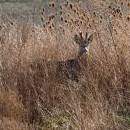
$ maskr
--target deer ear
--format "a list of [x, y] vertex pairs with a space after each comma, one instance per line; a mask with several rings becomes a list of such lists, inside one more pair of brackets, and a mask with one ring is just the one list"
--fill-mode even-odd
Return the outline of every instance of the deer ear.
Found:
[[79, 44], [79, 38], [76, 34], [74, 37], [75, 42]]
[[90, 35], [88, 39], [88, 43], [91, 43], [93, 39], [93, 35], [94, 34]]

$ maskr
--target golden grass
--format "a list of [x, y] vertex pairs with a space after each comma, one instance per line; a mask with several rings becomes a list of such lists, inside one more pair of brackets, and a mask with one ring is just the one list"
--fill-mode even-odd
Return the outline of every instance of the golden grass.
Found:
[[[8, 32], [5, 31], [6, 29], [3, 22], [2, 25], [3, 32], [0, 36], [1, 57], [0, 66], [1, 74], [0, 83], [0, 119], [1, 117], [0, 123], [2, 124], [1, 129], [7, 129], [11, 130], [20, 129], [34, 129], [28, 126], [34, 124], [37, 130], [52, 129], [66, 129], [83, 130], [105, 130], [112, 129], [121, 130], [130, 128], [130, 72], [130, 61], [129, 32], [128, 15], [127, 18], [122, 10], [117, 10], [110, 6], [106, 9], [106, 13], [101, 13], [99, 17], [96, 11], [92, 12], [88, 7], [86, 12], [82, 3], [72, 3], [68, 2], [63, 4], [60, 8], [60, 14], [63, 15], [60, 22], [55, 23], [53, 20], [56, 18], [53, 14], [49, 15], [45, 25], [43, 27], [33, 27], [28, 23], [23, 23], [21, 27], [17, 30], [17, 25], [13, 25], [13, 29]], [[84, 33], [87, 29], [94, 34], [94, 39], [88, 54], [83, 57], [84, 62], [83, 62], [82, 67], [83, 71], [79, 83], [69, 82], [68, 81], [59, 83], [55, 77], [56, 60], [60, 61], [77, 57], [78, 46], [74, 43], [73, 38], [74, 34], [79, 32], [81, 29]], [[49, 8], [55, 8], [55, 3], [50, 3]], [[107, 14], [111, 14], [112, 19], [107, 18]], [[44, 12], [42, 12], [40, 17], [44, 18]], [[95, 0], [94, 4], [98, 3], [97, 7], [101, 5]], [[43, 62], [44, 59], [49, 59], [49, 63], [47, 60]], [[55, 26], [51, 27], [53, 23]], [[41, 10], [45, 12], [45, 9]], [[127, 25], [127, 28], [123, 27]], [[125, 21], [126, 17], [127, 21]], [[65, 127], [61, 126], [65, 125]]]

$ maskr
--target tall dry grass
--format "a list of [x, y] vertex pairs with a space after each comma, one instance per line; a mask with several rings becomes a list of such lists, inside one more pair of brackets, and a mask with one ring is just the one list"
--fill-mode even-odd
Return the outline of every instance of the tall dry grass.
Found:
[[[130, 103], [129, 99], [130, 93], [130, 58], [129, 60], [130, 53], [128, 32], [124, 28], [125, 24], [129, 28], [127, 21], [124, 22], [125, 17], [122, 13], [122, 19], [118, 14], [119, 11], [113, 14], [113, 9], [110, 5], [106, 11], [106, 14], [101, 14], [100, 19], [95, 11], [91, 12], [91, 8], [87, 7], [87, 12], [84, 12], [84, 6], [80, 3], [83, 6], [76, 6], [79, 4], [66, 3], [62, 8], [64, 13], [68, 10], [74, 21], [70, 21], [68, 14], [64, 14], [67, 21], [61, 24], [63, 28], [57, 27], [52, 28], [48, 24], [41, 27], [33, 26], [28, 22], [14, 23], [16, 24], [6, 27], [3, 21], [1, 22], [2, 32], [0, 36], [1, 59], [0, 64], [1, 75], [0, 82], [0, 117], [1, 129], [33, 129], [32, 127], [39, 130], [61, 129], [88, 130], [126, 130], [130, 128]], [[81, 30], [85, 29], [94, 32], [94, 39], [89, 52], [87, 55], [83, 56], [83, 63], [81, 62], [83, 71], [78, 83], [72, 82], [71, 83], [66, 80], [59, 82], [55, 77], [56, 60], [63, 60], [70, 59], [77, 56], [78, 46], [76, 46], [73, 40], [74, 34]], [[107, 14], [110, 14], [114, 20], [112, 21]], [[88, 25], [80, 24], [80, 20]], [[52, 8], [54, 3], [50, 3], [50, 7]], [[84, 20], [81, 20], [81, 15], [83, 15]], [[48, 20], [54, 18], [49, 16]], [[79, 18], [79, 22], [74, 22]], [[86, 17], [88, 12], [89, 18]], [[74, 14], [75, 10], [77, 14]], [[50, 59], [48, 61], [44, 59]], [[52, 20], [49, 24], [51, 24]]]

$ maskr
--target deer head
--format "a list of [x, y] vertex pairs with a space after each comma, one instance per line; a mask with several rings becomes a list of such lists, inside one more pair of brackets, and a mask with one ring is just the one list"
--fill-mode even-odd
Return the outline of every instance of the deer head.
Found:
[[85, 53], [88, 52], [90, 44], [91, 43], [93, 39], [93, 35], [88, 36], [88, 35], [87, 31], [85, 36], [84, 38], [81, 31], [79, 34], [79, 36], [77, 35], [74, 36], [74, 40], [79, 46], [79, 57]]

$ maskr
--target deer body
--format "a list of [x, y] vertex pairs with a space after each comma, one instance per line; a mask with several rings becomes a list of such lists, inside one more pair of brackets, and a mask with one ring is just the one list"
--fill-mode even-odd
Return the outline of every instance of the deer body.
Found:
[[76, 59], [71, 59], [73, 60], [68, 60], [65, 62], [58, 62], [58, 65], [56, 71], [56, 77], [59, 78], [57, 77], [62, 77], [64, 79], [72, 79], [70, 80], [78, 82], [79, 80], [79, 78], [81, 74], [81, 66], [78, 60]]

